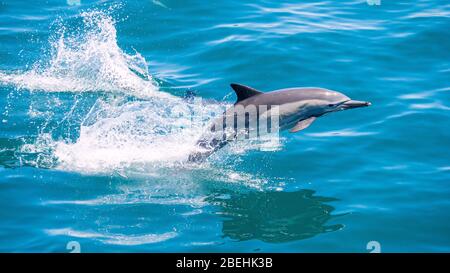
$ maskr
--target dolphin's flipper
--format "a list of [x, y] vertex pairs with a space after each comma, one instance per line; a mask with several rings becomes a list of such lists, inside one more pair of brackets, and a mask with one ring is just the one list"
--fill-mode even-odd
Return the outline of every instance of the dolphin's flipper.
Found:
[[294, 133], [304, 129], [308, 127], [313, 123], [316, 118], [317, 117], [309, 117], [309, 118], [301, 120], [292, 128], [290, 130], [291, 133]]
[[233, 83], [230, 85], [235, 92], [237, 96], [237, 103], [248, 98], [256, 95], [263, 94], [263, 92], [257, 90], [247, 86]]

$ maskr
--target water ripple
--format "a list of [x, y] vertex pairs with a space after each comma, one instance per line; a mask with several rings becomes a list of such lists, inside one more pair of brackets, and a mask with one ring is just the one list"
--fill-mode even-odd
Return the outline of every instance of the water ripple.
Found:
[[317, 137], [321, 138], [322, 137], [356, 137], [372, 135], [379, 134], [376, 132], [363, 132], [355, 131], [351, 129], [343, 129], [341, 130], [337, 130], [324, 132], [316, 133], [311, 133], [305, 134], [308, 136]]
[[139, 245], [152, 244], [162, 242], [174, 238], [178, 235], [176, 232], [169, 232], [158, 234], [132, 235], [119, 234], [103, 233], [87, 231], [78, 231], [71, 228], [64, 228], [60, 229], [48, 229], [44, 231], [51, 236], [66, 236], [78, 238], [88, 238], [97, 240], [107, 244], [115, 245], [119, 245], [134, 246]]

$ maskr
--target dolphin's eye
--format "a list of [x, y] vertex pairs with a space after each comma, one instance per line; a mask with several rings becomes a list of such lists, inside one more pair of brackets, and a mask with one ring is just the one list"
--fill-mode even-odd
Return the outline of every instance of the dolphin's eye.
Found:
[[335, 105], [333, 104], [328, 104], [328, 107], [333, 107]]

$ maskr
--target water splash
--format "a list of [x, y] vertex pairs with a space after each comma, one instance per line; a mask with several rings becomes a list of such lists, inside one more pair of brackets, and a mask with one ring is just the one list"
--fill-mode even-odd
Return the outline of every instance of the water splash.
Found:
[[169, 96], [165, 93], [157, 92], [157, 85], [148, 72], [146, 60], [137, 52], [130, 54], [125, 53], [119, 46], [117, 42], [117, 33], [113, 17], [102, 11], [91, 11], [82, 13], [73, 20], [80, 20], [82, 27], [72, 30], [60, 22], [56, 23], [58, 29], [50, 38], [49, 60], [44, 62], [38, 62], [32, 65], [32, 69], [27, 71], [20, 71], [13, 73], [0, 73], [0, 83], [12, 85], [20, 89], [50, 92], [84, 92], [88, 91], [119, 92], [140, 97]]
[[[197, 166], [187, 166], [186, 161], [189, 155], [196, 147], [195, 143], [201, 134], [206, 123], [230, 105], [226, 103], [211, 103], [205, 104], [200, 100], [187, 100], [159, 91], [158, 85], [149, 73], [147, 61], [137, 52], [131, 55], [126, 53], [118, 46], [115, 21], [108, 13], [101, 11], [82, 12], [75, 20], [81, 20], [78, 28], [68, 28], [64, 22], [57, 22], [58, 30], [50, 40], [51, 47], [48, 62], [38, 62], [28, 71], [0, 74], [0, 83], [12, 85], [18, 89], [33, 90], [33, 97], [44, 94], [44, 103], [38, 100], [31, 104], [28, 114], [33, 119], [45, 119], [40, 127], [38, 137], [20, 147], [21, 161], [25, 164], [40, 167], [52, 168], [89, 174], [111, 174], [125, 177], [138, 176], [144, 173], [149, 176], [156, 174], [163, 175], [171, 168], [183, 172], [192, 173], [193, 169], [205, 175], [203, 170], [215, 168], [208, 163]], [[207, 172], [206, 176], [215, 181], [242, 182], [256, 188], [265, 181], [236, 171], [232, 168], [225, 172]], [[249, 149], [275, 150], [270, 148], [270, 141], [265, 141], [261, 147], [252, 143], [230, 145], [231, 154], [243, 154]], [[79, 108], [87, 107], [84, 102], [86, 91], [95, 99], [82, 119], [74, 120], [74, 113]], [[74, 94], [67, 103], [67, 94]], [[59, 131], [69, 131], [62, 135]]]

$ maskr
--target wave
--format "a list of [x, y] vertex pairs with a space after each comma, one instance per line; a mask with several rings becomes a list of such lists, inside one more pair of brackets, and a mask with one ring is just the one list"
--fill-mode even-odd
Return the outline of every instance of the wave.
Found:
[[343, 129], [341, 130], [329, 131], [317, 133], [310, 133], [306, 134], [307, 136], [316, 137], [355, 137], [373, 135], [378, 133], [376, 132], [361, 132], [355, 131], [351, 129]]
[[419, 109], [423, 110], [432, 109], [444, 110], [446, 111], [450, 110], [450, 107], [447, 106], [442, 103], [443, 102], [435, 101], [437, 102], [427, 103], [422, 103], [412, 104], [411, 103], [410, 108], [415, 109]]
[[[263, 22], [248, 21], [244, 21], [221, 24], [216, 25], [212, 28], [225, 29], [234, 28], [238, 27], [244, 29], [260, 33], [265, 36], [270, 35], [290, 36], [302, 33], [322, 33], [342, 31], [380, 30], [384, 29], [384, 21], [367, 18], [364, 20], [350, 18], [350, 15], [358, 12], [353, 5], [341, 6], [340, 4], [338, 12], [330, 3], [321, 2], [319, 3], [284, 3], [277, 7], [269, 7], [256, 4], [247, 4], [251, 9], [251, 15], [244, 19], [253, 18], [264, 18]], [[217, 44], [230, 41], [241, 41], [252, 40], [251, 36], [230, 36], [223, 40], [214, 41], [213, 44]]]

